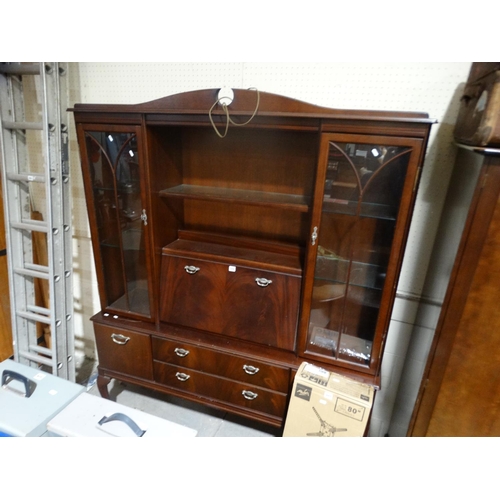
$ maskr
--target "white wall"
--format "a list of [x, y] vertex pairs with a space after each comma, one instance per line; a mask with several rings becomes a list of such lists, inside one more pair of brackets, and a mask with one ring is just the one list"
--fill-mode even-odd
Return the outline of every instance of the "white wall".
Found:
[[[256, 87], [260, 90], [284, 95], [319, 105], [337, 108], [397, 110], [402, 111], [424, 111], [438, 121], [432, 130], [398, 290], [398, 297], [391, 323], [382, 370], [382, 389], [377, 397], [372, 418], [372, 435], [383, 436], [392, 428], [391, 435], [404, 435], [407, 423], [403, 411], [394, 418], [393, 411], [408, 348], [413, 335], [418, 348], [411, 351], [423, 365], [429, 348], [442, 294], [434, 297], [432, 290], [426, 290], [426, 300], [430, 301], [429, 317], [417, 315], [418, 308], [455, 155], [452, 139], [452, 133], [462, 89], [472, 63], [247, 63], [84, 63], [70, 64], [71, 103], [138, 103], [189, 90], [227, 86], [238, 88]], [[99, 308], [86, 211], [76, 141], [73, 133], [71, 143], [72, 152], [71, 161], [74, 209], [73, 214], [75, 273], [75, 326], [77, 345], [86, 355], [94, 356], [93, 333], [89, 319]], [[405, 374], [413, 383], [406, 402], [406, 413], [411, 412], [412, 394], [418, 386], [420, 373], [416, 370], [414, 374]]]

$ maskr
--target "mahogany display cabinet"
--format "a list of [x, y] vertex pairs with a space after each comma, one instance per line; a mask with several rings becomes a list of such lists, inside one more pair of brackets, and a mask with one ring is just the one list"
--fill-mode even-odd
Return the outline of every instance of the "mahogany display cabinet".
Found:
[[92, 318], [99, 362], [98, 386], [103, 397], [108, 397], [107, 384], [113, 378], [185, 398], [278, 427], [284, 422], [294, 374], [303, 360], [378, 387], [381, 362], [431, 121], [426, 113], [388, 112], [328, 109], [270, 93], [236, 89], [229, 107], [218, 103], [218, 89], [187, 92], [136, 105], [75, 104], [74, 109], [102, 311]]

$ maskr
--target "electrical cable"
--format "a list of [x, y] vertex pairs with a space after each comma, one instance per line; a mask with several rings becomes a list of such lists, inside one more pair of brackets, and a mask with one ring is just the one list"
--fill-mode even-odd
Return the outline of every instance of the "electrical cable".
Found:
[[260, 94], [258, 88], [252, 87], [247, 90], [255, 90], [257, 93], [257, 101], [255, 109], [252, 115], [246, 122], [242, 123], [236, 123], [231, 119], [228, 107], [225, 103], [221, 104], [222, 108], [225, 113], [226, 117], [226, 124], [224, 133], [222, 134], [219, 132], [213, 120], [212, 116], [212, 112], [216, 105], [218, 105], [221, 100], [226, 98], [224, 97], [219, 97], [212, 106], [209, 111], [209, 118], [214, 129], [217, 134], [220, 138], [224, 138], [227, 134], [229, 126], [229, 122], [235, 126], [244, 126], [251, 122], [257, 113], [259, 108], [260, 102]]

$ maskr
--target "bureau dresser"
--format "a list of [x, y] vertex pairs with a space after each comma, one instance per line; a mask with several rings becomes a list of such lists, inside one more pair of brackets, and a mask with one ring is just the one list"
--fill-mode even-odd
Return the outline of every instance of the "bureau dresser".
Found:
[[263, 91], [235, 89], [230, 105], [219, 100], [219, 88], [181, 93], [138, 105], [76, 104], [73, 109], [76, 125], [102, 311], [92, 317], [99, 361], [98, 386], [103, 397], [109, 397], [107, 386], [112, 378], [181, 397], [279, 427], [285, 420], [289, 395], [297, 368], [304, 360], [378, 387], [381, 362], [431, 122], [426, 113], [389, 112], [329, 109]]

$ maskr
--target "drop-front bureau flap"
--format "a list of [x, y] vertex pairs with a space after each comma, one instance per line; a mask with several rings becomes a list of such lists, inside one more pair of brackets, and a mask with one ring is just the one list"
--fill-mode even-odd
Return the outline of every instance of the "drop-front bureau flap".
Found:
[[[271, 260], [277, 261], [282, 258], [290, 260], [290, 256], [277, 256], [271, 252], [262, 252], [266, 255], [273, 254], [267, 260], [267, 264], [260, 267], [260, 262], [252, 261], [253, 266], [242, 265], [243, 259], [231, 258], [241, 250], [218, 244], [211, 245], [205, 244], [200, 247], [199, 242], [182, 242], [178, 240], [163, 249], [160, 292], [160, 319], [165, 322], [206, 331], [291, 351], [295, 349], [296, 332], [300, 299], [301, 278], [295, 274], [288, 274], [274, 271], [283, 268], [276, 265], [269, 265]], [[217, 254], [202, 253], [199, 249], [215, 251], [220, 247], [227, 249]]]

